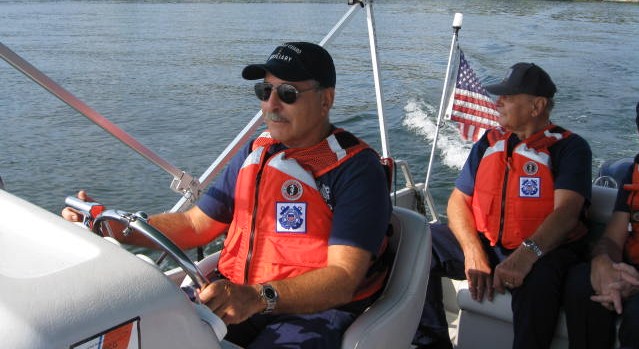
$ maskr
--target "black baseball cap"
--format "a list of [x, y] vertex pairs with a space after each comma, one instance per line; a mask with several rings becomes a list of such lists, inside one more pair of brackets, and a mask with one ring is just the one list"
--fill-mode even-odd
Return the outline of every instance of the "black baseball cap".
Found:
[[313, 43], [303, 42], [289, 42], [278, 46], [268, 58], [265, 64], [252, 64], [245, 67], [242, 72], [242, 78], [249, 80], [263, 79], [267, 72], [268, 72], [283, 80], [295, 82], [312, 79], [318, 81], [321, 87], [335, 87], [336, 79], [335, 67], [332, 59], [329, 53], [322, 47]]
[[553, 98], [556, 91], [556, 87], [549, 75], [541, 68], [533, 63], [528, 63], [520, 62], [511, 67], [503, 81], [499, 83], [486, 86], [485, 87], [488, 92], [495, 95], [505, 95], [526, 94], [550, 98]]

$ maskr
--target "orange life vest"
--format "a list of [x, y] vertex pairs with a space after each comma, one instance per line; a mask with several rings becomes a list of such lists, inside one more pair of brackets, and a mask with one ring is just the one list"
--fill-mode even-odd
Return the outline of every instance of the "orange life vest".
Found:
[[[234, 216], [226, 237], [218, 265], [218, 270], [234, 283], [253, 284], [289, 278], [326, 266], [328, 242], [332, 224], [332, 211], [323, 198], [321, 190], [316, 185], [316, 178], [336, 168], [359, 152], [370, 148], [367, 144], [345, 131], [337, 128], [331, 135], [318, 144], [307, 148], [289, 148], [267, 157], [267, 150], [277, 142], [266, 132], [255, 140], [251, 151], [239, 172], [235, 192]], [[376, 288], [382, 287], [380, 282]]]
[[624, 190], [630, 191], [627, 202], [630, 210], [630, 223], [631, 229], [624, 245], [624, 253], [627, 260], [635, 265], [639, 265], [639, 153], [635, 158], [632, 175], [632, 183], [624, 185]]
[[[493, 246], [500, 242], [503, 247], [510, 249], [518, 248], [521, 242], [533, 234], [554, 208], [554, 180], [551, 167], [550, 147], [557, 142], [570, 136], [571, 132], [552, 124], [517, 144], [513, 149], [511, 155], [508, 154], [508, 140], [512, 133], [500, 128], [489, 129], [487, 136], [489, 145], [480, 162], [476, 175], [472, 203], [472, 209], [477, 230], [483, 233]], [[582, 225], [571, 236], [571, 240], [586, 233]]]

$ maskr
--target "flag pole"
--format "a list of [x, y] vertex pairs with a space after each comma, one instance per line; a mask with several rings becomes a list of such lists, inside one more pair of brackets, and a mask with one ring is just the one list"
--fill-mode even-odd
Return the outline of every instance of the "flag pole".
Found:
[[435, 136], [432, 145], [424, 187], [424, 193], [428, 196], [428, 188], [432, 166], [436, 148], [439, 132], [441, 125], [441, 120], [445, 110], [444, 105], [446, 101], [451, 72], [451, 66], [453, 57], [457, 43], [458, 33], [462, 26], [463, 17], [463, 13], [455, 13], [452, 26], [453, 28], [453, 33], [448, 62], [441, 99], [438, 113]]

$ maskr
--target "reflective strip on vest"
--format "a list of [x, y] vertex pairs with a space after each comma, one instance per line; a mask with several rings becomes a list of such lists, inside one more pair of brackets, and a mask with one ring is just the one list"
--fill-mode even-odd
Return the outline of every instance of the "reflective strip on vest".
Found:
[[526, 144], [522, 144], [514, 149], [514, 153], [521, 155], [529, 159], [537, 162], [546, 166], [550, 166], [550, 157], [548, 153], [543, 152], [530, 148]]
[[306, 171], [298, 164], [296, 160], [292, 159], [284, 159], [285, 154], [281, 152], [274, 155], [268, 162], [267, 166], [274, 168], [287, 175], [293, 178], [295, 178], [301, 181], [313, 189], [317, 190], [317, 188], [315, 180], [310, 173]]

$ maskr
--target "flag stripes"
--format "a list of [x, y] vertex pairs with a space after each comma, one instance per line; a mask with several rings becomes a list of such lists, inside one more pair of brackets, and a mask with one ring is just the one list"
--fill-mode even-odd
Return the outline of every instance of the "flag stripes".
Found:
[[449, 102], [450, 111], [449, 116], [451, 120], [458, 122], [461, 135], [463, 139], [468, 140], [477, 141], [488, 128], [498, 126], [497, 119], [499, 114], [494, 103], [472, 69], [467, 62], [463, 53], [460, 48], [460, 59], [458, 72], [454, 91], [451, 95], [451, 102]]

